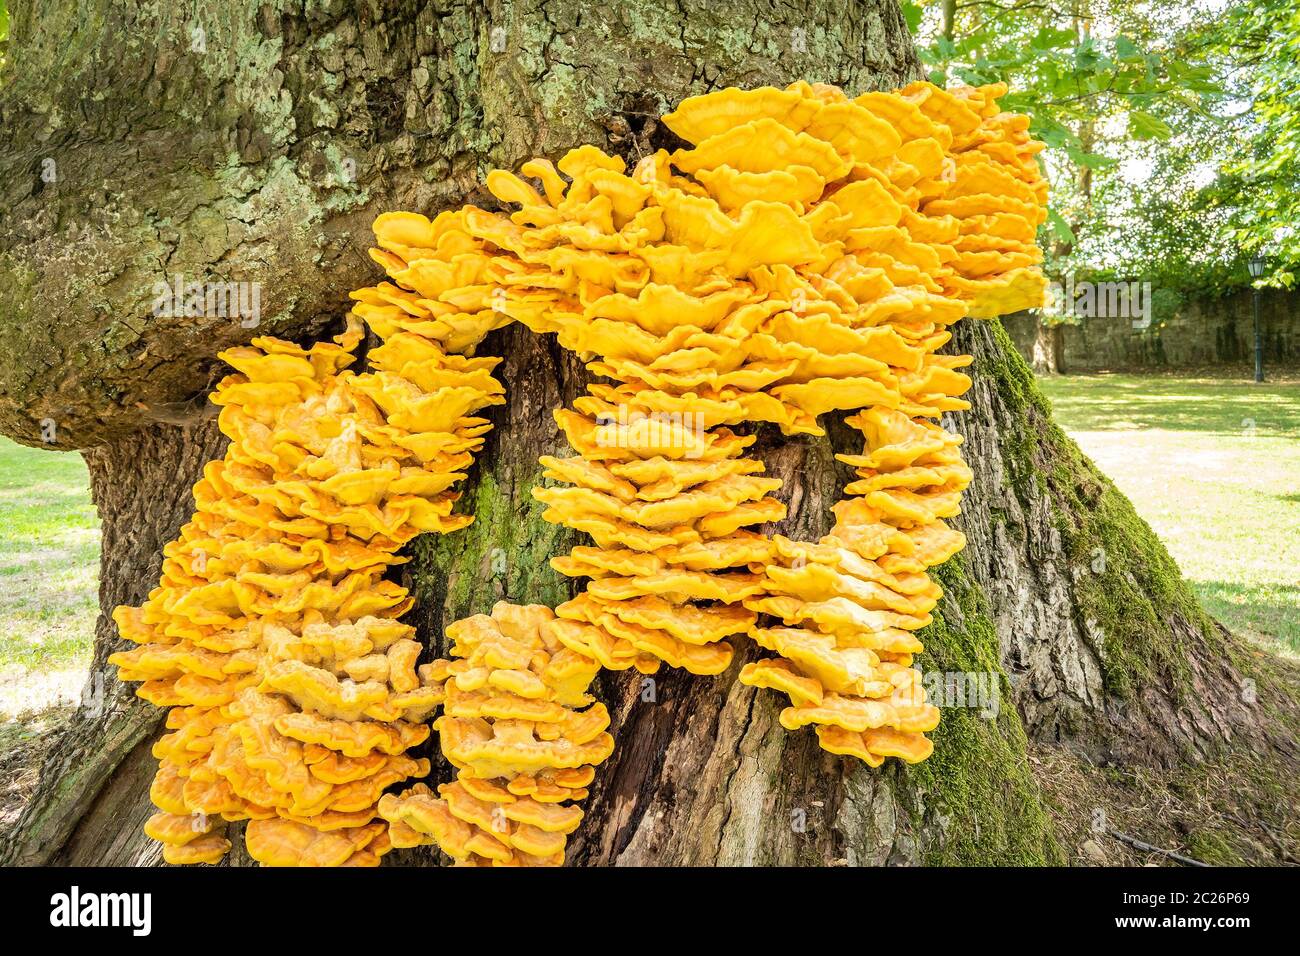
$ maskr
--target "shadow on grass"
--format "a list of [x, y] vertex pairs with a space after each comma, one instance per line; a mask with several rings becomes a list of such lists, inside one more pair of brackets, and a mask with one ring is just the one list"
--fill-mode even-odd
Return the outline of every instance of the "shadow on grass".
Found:
[[1243, 437], [1251, 435], [1290, 435], [1300, 432], [1300, 385], [1188, 379], [1156, 379], [1122, 375], [1097, 375], [1039, 379], [1041, 386], [1050, 399], [1058, 418], [1068, 429], [1088, 431], [1120, 431], [1156, 428], [1165, 430], [1222, 434]]
[[1191, 581], [1192, 585], [1207, 610], [1234, 632], [1250, 631], [1258, 635], [1271, 635], [1295, 651], [1300, 652], [1300, 585], [1283, 584], [1249, 585], [1219, 581]]

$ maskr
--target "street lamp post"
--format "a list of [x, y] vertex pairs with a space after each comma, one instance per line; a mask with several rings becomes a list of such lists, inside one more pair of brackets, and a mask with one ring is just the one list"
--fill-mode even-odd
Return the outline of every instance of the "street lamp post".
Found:
[[[1263, 344], [1260, 323], [1260, 299], [1261, 291], [1257, 284], [1253, 284], [1254, 340], [1255, 368], [1254, 380], [1258, 383], [1264, 382], [1263, 363]], [[1250, 257], [1248, 268], [1252, 279], [1257, 280], [1263, 275], [1266, 265], [1266, 261], [1262, 254], [1257, 252]]]

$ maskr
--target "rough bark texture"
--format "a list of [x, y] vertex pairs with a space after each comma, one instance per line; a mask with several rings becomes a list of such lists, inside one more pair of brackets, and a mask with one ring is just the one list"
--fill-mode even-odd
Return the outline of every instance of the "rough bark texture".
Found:
[[1047, 325], [1037, 318], [1034, 325], [1035, 333], [1033, 344], [1031, 367], [1036, 374], [1053, 374], [1064, 371], [1064, 364], [1062, 360], [1062, 331], [1060, 325]]
[[[0, 280], [12, 311], [0, 320], [0, 430], [35, 444], [43, 417], [56, 420], [60, 440], [87, 451], [105, 524], [103, 609], [142, 598], [157, 577], [160, 548], [189, 513], [189, 483], [220, 444], [209, 423], [180, 428], [155, 422], [194, 418], [221, 346], [254, 333], [226, 320], [152, 318], [150, 286], [174, 274], [264, 283], [261, 331], [308, 338], [342, 315], [347, 290], [375, 279], [364, 255], [371, 216], [387, 208], [435, 211], [474, 198], [483, 170], [590, 141], [634, 156], [666, 140], [652, 117], [685, 96], [725, 85], [783, 84], [798, 76], [858, 90], [899, 86], [919, 69], [893, 0], [807, 6], [747, 0], [648, 0], [611, 9], [573, 2], [322, 5], [229, 3], [197, 19], [120, 0], [17, 11], [0, 113], [0, 182], [9, 212], [0, 228]], [[1023, 363], [996, 322], [964, 324], [953, 346], [977, 356], [972, 411], [954, 417], [977, 475], [962, 522], [971, 546], [939, 573], [947, 595], [925, 636], [929, 669], [992, 675], [1002, 695], [996, 715], [947, 709], [929, 762], [873, 770], [819, 751], [814, 734], [780, 729], [777, 696], [738, 685], [735, 675], [754, 648], [741, 646], [733, 670], [719, 677], [604, 675], [597, 690], [615, 713], [616, 755], [600, 769], [572, 863], [1046, 863], [1063, 859], [1025, 752], [1032, 738], [1102, 759], [1115, 752], [1159, 762], [1193, 759], [1255, 732], [1256, 713], [1237, 698], [1225, 636], [1199, 609], [1164, 550], [1127, 503], [1056, 428]], [[438, 652], [445, 623], [499, 600], [559, 602], [571, 588], [545, 561], [574, 543], [568, 532], [544, 523], [529, 490], [540, 481], [539, 454], [566, 451], [550, 412], [579, 394], [587, 373], [552, 341], [513, 326], [491, 336], [483, 351], [502, 355], [508, 396], [462, 501], [478, 520], [458, 535], [420, 538], [404, 572], [420, 601], [411, 618]], [[2, 854], [8, 861], [129, 863], [155, 860], [139, 833], [156, 711], [111, 682], [106, 715], [80, 718]], [[827, 439], [791, 441], [765, 434], [759, 448], [791, 509], [778, 531], [809, 538], [824, 532], [847, 473], [831, 457], [851, 440], [839, 424]], [[97, 666], [117, 643], [110, 622], [100, 620]], [[41, 183], [41, 157], [58, 157], [58, 182]], [[433, 862], [431, 851], [397, 854], [403, 862]], [[190, 52], [193, 28], [202, 27], [206, 52]]]

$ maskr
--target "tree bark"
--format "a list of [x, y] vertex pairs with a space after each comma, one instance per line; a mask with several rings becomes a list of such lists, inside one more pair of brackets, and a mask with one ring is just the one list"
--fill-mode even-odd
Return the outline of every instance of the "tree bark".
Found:
[[[11, 290], [13, 311], [0, 322], [0, 430], [36, 444], [42, 419], [54, 418], [62, 442], [86, 449], [105, 529], [101, 608], [142, 599], [157, 578], [161, 547], [189, 515], [189, 485], [222, 446], [211, 422], [198, 421], [218, 348], [257, 333], [317, 337], [344, 311], [347, 290], [375, 280], [364, 254], [371, 217], [387, 208], [434, 212], [477, 197], [483, 171], [592, 142], [634, 158], [670, 137], [653, 119], [683, 97], [723, 86], [825, 80], [855, 91], [902, 86], [920, 69], [894, 0], [802, 7], [751, 0], [650, 0], [609, 10], [566, 0], [514, 4], [373, 2], [362, 7], [232, 3], [191, 22], [170, 11], [145, 16], [125, 0], [17, 11], [0, 111], [0, 182], [10, 211], [0, 231], [0, 283]], [[952, 347], [976, 356], [971, 411], [953, 417], [976, 475], [960, 523], [971, 545], [938, 574], [947, 594], [924, 637], [927, 669], [988, 676], [1001, 694], [995, 715], [949, 707], [925, 764], [871, 769], [820, 751], [814, 734], [781, 729], [777, 696], [739, 685], [735, 674], [755, 651], [742, 643], [731, 671], [718, 677], [603, 675], [596, 689], [614, 713], [615, 755], [601, 768], [569, 857], [574, 864], [1046, 863], [1063, 858], [1025, 752], [1031, 737], [1095, 756], [1122, 755], [1159, 762], [1194, 758], [1259, 735], [1255, 708], [1220, 690], [1240, 683], [1227, 636], [1201, 612], [1167, 554], [1121, 496], [1060, 431], [999, 323], [962, 322]], [[517, 326], [494, 333], [482, 351], [502, 355], [507, 396], [461, 501], [478, 519], [465, 532], [416, 540], [403, 574], [419, 600], [410, 617], [434, 652], [445, 652], [442, 627], [499, 599], [557, 604], [572, 587], [546, 564], [576, 541], [540, 519], [538, 455], [568, 452], [550, 412], [580, 395], [587, 374], [573, 355]], [[5, 862], [156, 863], [139, 830], [159, 713], [109, 677], [104, 712], [81, 716], [45, 768], [40, 790], [2, 848]], [[774, 530], [805, 538], [824, 533], [848, 473], [832, 456], [850, 448], [851, 432], [838, 422], [824, 440], [760, 439], [759, 453], [783, 485], [791, 515]], [[263, 320], [255, 332], [221, 319], [157, 319], [149, 310], [151, 283], [174, 273], [264, 284]], [[93, 680], [118, 642], [110, 620], [100, 618]], [[67, 177], [37, 186], [47, 153]], [[434, 862], [430, 850], [395, 854], [399, 862]]]
[[1031, 367], [1036, 374], [1050, 375], [1064, 372], [1062, 335], [1060, 325], [1046, 325], [1039, 316], [1035, 321], [1035, 333], [1032, 349]]

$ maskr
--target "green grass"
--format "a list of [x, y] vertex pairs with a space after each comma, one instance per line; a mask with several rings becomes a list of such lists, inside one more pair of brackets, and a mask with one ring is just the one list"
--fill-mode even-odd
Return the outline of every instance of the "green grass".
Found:
[[1124, 374], [1082, 375], [1040, 379], [1060, 424], [1106, 474], [1113, 479], [1163, 541], [1208, 610], [1235, 632], [1259, 639], [1282, 641], [1293, 650], [1300, 650], [1300, 439], [1300, 384], [1238, 382], [1197, 378], [1150, 377]]
[[52, 698], [77, 692], [90, 661], [97, 607], [97, 578], [99, 547], [98, 517], [90, 500], [88, 472], [80, 455], [29, 448], [0, 437], [0, 712], [11, 714], [50, 704]]

